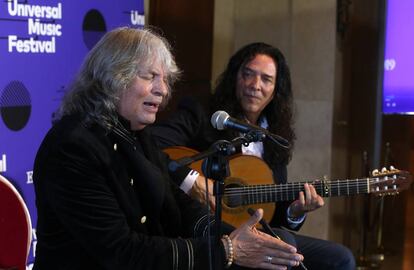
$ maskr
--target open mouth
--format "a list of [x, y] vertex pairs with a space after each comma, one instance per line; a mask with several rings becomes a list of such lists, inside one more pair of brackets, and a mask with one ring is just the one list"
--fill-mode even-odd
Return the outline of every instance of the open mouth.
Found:
[[159, 105], [156, 103], [148, 102], [144, 102], [144, 105], [147, 106], [154, 108], [158, 108]]

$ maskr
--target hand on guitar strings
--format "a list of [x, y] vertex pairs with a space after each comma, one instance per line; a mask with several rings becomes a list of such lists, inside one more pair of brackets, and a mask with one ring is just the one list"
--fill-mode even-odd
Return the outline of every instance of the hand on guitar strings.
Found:
[[305, 213], [313, 211], [323, 206], [324, 202], [323, 198], [319, 195], [317, 193], [313, 185], [311, 184], [305, 183], [304, 186], [304, 191], [299, 192], [299, 198], [292, 203], [289, 208], [289, 216], [293, 218], [302, 217]]
[[212, 180], [208, 178], [208, 192], [209, 196], [207, 201], [206, 192], [206, 188], [205, 177], [201, 175], [199, 175], [194, 183], [194, 184], [191, 190], [190, 195], [192, 198], [197, 200], [206, 205], [208, 200], [208, 202], [210, 206], [210, 209], [213, 213], [215, 210], [215, 197], [213, 194], [213, 190], [214, 184]]
[[234, 263], [246, 267], [265, 269], [286, 269], [286, 266], [298, 266], [303, 259], [303, 255], [297, 253], [297, 249], [281, 240], [261, 231], [257, 230], [255, 226], [259, 223], [263, 216], [263, 209], [258, 209], [248, 220], [230, 234], [230, 238], [233, 244], [234, 252]]

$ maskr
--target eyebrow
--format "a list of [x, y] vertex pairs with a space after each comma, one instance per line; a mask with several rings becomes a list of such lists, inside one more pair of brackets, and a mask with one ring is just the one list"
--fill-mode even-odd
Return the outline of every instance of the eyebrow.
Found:
[[267, 77], [265, 78], [270, 78], [274, 80], [276, 77], [277, 76], [267, 74], [267, 73], [260, 72], [249, 67], [245, 66], [243, 67], [243, 71], [246, 70], [251, 72], [258, 73], [262, 76]]

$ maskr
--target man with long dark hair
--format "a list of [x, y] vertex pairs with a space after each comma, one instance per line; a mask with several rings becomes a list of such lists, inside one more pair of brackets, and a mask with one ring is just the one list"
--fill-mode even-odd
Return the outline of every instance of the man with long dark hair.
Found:
[[[225, 70], [219, 77], [209, 104], [209, 108], [206, 112], [192, 100], [186, 100], [181, 102], [176, 113], [153, 129], [152, 133], [157, 137], [161, 147], [165, 147], [177, 145], [190, 147], [200, 151], [206, 150], [211, 144], [220, 139], [230, 140], [240, 135], [238, 131], [226, 130], [220, 131], [214, 130], [210, 124], [210, 115], [221, 109], [240, 121], [261, 127], [284, 138], [291, 144], [287, 150], [266, 137], [263, 142], [251, 143], [247, 146], [241, 146], [239, 151], [245, 154], [257, 156], [264, 160], [273, 172], [275, 184], [287, 184], [287, 165], [291, 158], [294, 142], [296, 137], [292, 126], [293, 116], [293, 101], [289, 68], [283, 55], [276, 47], [263, 43], [253, 43], [243, 47], [232, 56]], [[335, 243], [296, 234], [292, 234], [298, 248], [305, 258], [304, 263], [311, 269], [333, 269], [350, 270], [355, 268], [355, 262], [352, 254], [347, 248]], [[324, 203], [322, 197], [318, 195], [313, 185], [305, 184], [297, 199], [292, 201], [278, 203], [271, 222], [273, 227], [282, 227], [292, 230], [299, 230], [305, 219], [307, 213], [322, 207]], [[189, 183], [182, 182], [181, 186], [190, 186], [189, 192], [198, 197], [201, 202], [209, 201], [203, 195], [206, 188], [204, 180], [200, 177]], [[213, 198], [210, 193], [209, 199]]]

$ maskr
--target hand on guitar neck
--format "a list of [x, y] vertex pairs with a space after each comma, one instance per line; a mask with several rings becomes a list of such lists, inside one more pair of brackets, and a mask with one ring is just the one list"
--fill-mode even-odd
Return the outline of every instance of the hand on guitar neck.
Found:
[[315, 210], [323, 206], [324, 205], [324, 201], [322, 197], [318, 194], [315, 188], [312, 184], [305, 183], [303, 186], [304, 186], [304, 191], [300, 191], [299, 194], [299, 198], [292, 203], [289, 208], [289, 216], [292, 218], [297, 218], [302, 216], [308, 212], [314, 211]]

